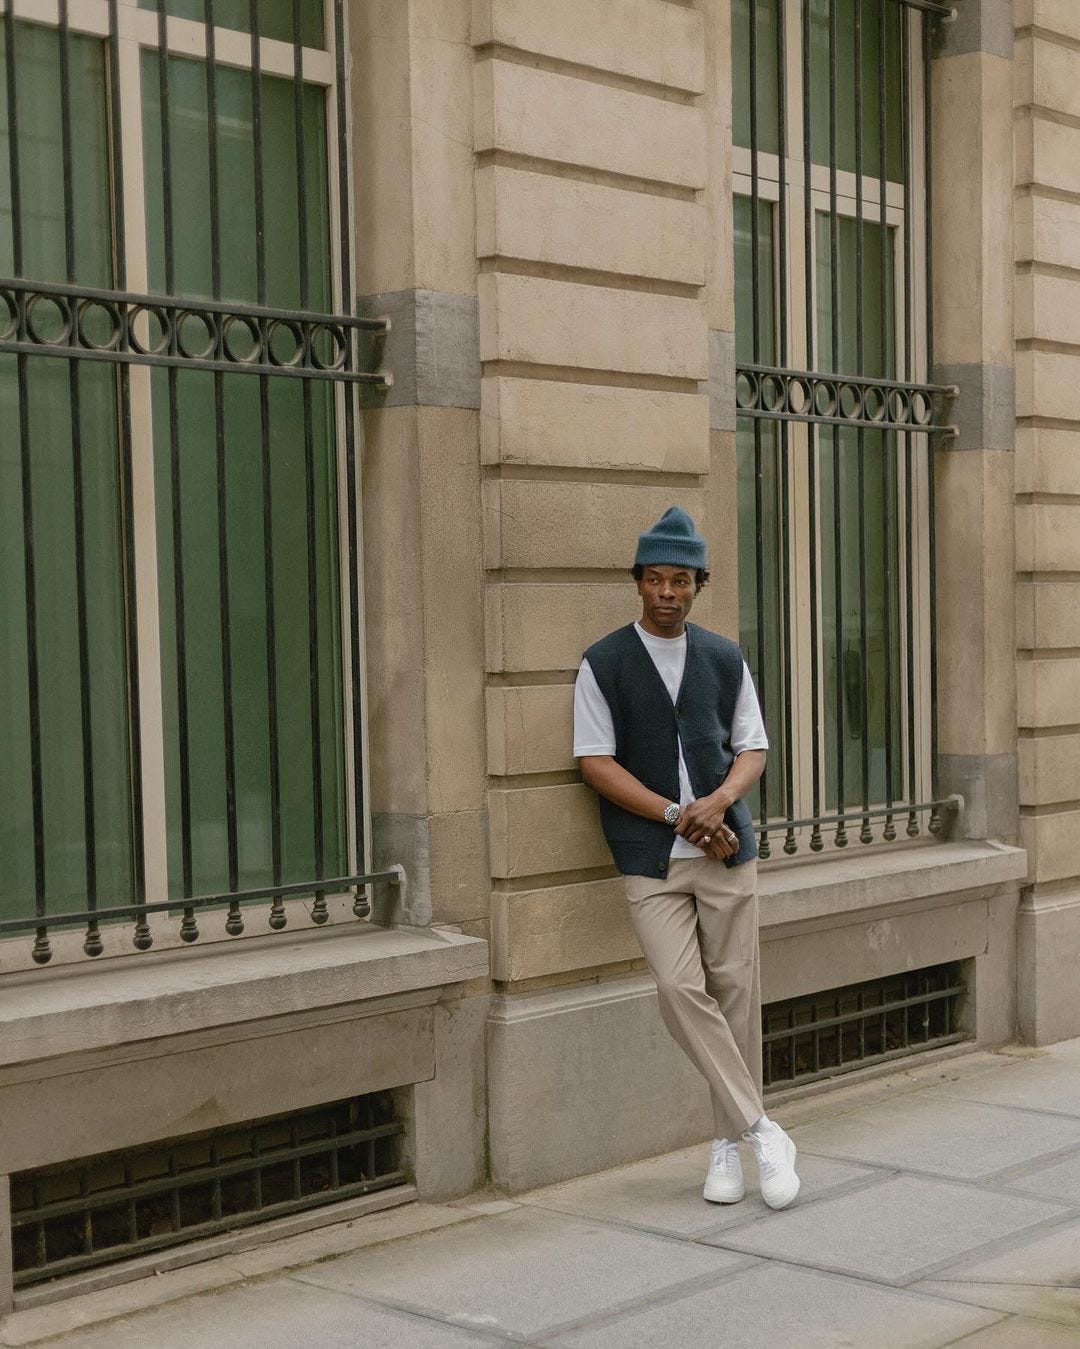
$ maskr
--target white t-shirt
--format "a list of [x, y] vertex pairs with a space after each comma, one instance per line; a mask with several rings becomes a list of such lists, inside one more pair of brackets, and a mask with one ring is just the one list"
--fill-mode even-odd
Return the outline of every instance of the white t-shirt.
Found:
[[[587, 660], [583, 660], [576, 680], [574, 710], [574, 756], [615, 755], [616, 743], [611, 712]], [[736, 756], [744, 751], [768, 749], [768, 741], [751, 675], [744, 661], [742, 682], [733, 715], [731, 731], [731, 749]], [[686, 660], [687, 638], [685, 631], [678, 639], [653, 636], [635, 622], [635, 630], [658, 671], [673, 703], [677, 700]], [[679, 763], [680, 805], [684, 808], [695, 799], [679, 740]], [[702, 857], [704, 853], [680, 835], [676, 835], [670, 857]]]

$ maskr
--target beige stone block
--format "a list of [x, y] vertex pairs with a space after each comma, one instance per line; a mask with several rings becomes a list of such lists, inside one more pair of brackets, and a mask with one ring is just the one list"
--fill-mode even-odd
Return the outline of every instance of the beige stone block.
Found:
[[1038, 883], [1057, 881], [1080, 876], [1080, 811], [1075, 809], [1059, 813], [1021, 817], [1021, 840], [1029, 855], [1029, 880]]
[[1080, 658], [1070, 657], [1053, 659], [1019, 662], [1017, 674], [1019, 726], [1034, 728], [1077, 725], [1080, 720]]
[[486, 596], [487, 617], [487, 667], [489, 671], [577, 670], [585, 648], [614, 629], [640, 617], [640, 604], [634, 584], [628, 575], [626, 583], [523, 584], [517, 583], [489, 584]]
[[[483, 589], [480, 561], [482, 538], [477, 412], [463, 409], [421, 408], [417, 414], [423, 593], [411, 597], [423, 613], [423, 661], [427, 733], [428, 809], [436, 813], [476, 809], [483, 807], [486, 780], [483, 687], [484, 642]], [[400, 607], [405, 597], [402, 571], [392, 550], [389, 563]], [[405, 619], [400, 613], [391, 622]]]
[[940, 749], [943, 754], [983, 755], [1014, 752], [1015, 733], [1015, 564], [1011, 543], [1014, 527], [1013, 462], [1009, 451], [965, 452], [937, 455], [937, 567], [939, 718]]
[[[1011, 363], [1014, 337], [1009, 303], [1012, 281], [1012, 215], [999, 204], [1013, 199], [1012, 152], [1013, 140], [1011, 68], [997, 56], [973, 53], [937, 63], [933, 84], [935, 139], [933, 146], [936, 208], [934, 221], [935, 347], [938, 360], [948, 363], [984, 362], [1003, 365]], [[968, 209], [954, 209], [959, 200], [968, 204]]]
[[696, 299], [596, 286], [525, 276], [488, 273], [479, 276], [481, 359], [584, 368], [625, 373], [646, 373], [698, 381], [707, 377], [707, 337], [703, 307]]
[[1034, 25], [1065, 37], [1080, 40], [1080, 11], [1072, 0], [1015, 0], [1014, 21], [1018, 29]]
[[1026, 34], [1018, 40], [1015, 47], [1016, 85], [1016, 101], [1021, 106], [1033, 104], [1041, 108], [1071, 116], [1080, 116], [1080, 85], [1077, 78], [1080, 57], [1074, 48], [1047, 39], [1040, 35]]
[[1080, 1034], [1080, 999], [1077, 995], [1077, 971], [1080, 967], [1080, 886], [1065, 890], [1058, 889], [1046, 894], [1028, 891], [1020, 905], [1017, 928], [1018, 1006], [1021, 1037], [1028, 1044], [1052, 1044]]
[[1017, 197], [1015, 209], [1016, 258], [1021, 261], [1036, 260], [1054, 266], [1080, 268], [1080, 203], [1037, 195]]
[[433, 922], [458, 923], [487, 917], [489, 905], [486, 810], [458, 812], [432, 817], [429, 822], [431, 907]]
[[487, 693], [487, 736], [489, 773], [502, 776], [572, 770], [576, 762], [573, 756], [573, 683], [560, 684], [488, 688]]
[[625, 572], [632, 562], [638, 535], [649, 527], [675, 502], [697, 519], [702, 517], [703, 491], [683, 487], [549, 482], [509, 479], [485, 483], [485, 565], [490, 568], [610, 568]]
[[1020, 799], [1022, 805], [1039, 806], [1080, 800], [1080, 734], [1070, 733], [1061, 735], [1020, 738], [1018, 759]]
[[492, 898], [492, 970], [495, 979], [510, 981], [640, 959], [642, 954], [629, 922], [622, 878], [603, 880], [515, 893], [495, 893]]
[[631, 0], [583, 5], [574, 0], [548, 0], [541, 6], [530, 0], [473, 0], [473, 40], [476, 45], [494, 43], [651, 82], [691, 93], [701, 93], [704, 81], [703, 17], [693, 10], [659, 0]]
[[1041, 340], [1080, 345], [1080, 278], [1058, 275], [1034, 274], [1029, 272], [1020, 274], [1016, 280], [1016, 335], [1018, 339], [1033, 338]]
[[1029, 114], [1016, 124], [1016, 174], [1018, 184], [1034, 183], [1044, 187], [1065, 191], [1076, 191], [1080, 178], [1080, 128], [1051, 121], [1039, 116]]
[[739, 608], [740, 586], [738, 557], [739, 529], [739, 494], [731, 486], [738, 481], [736, 433], [712, 430], [710, 434], [711, 472], [705, 483], [706, 508], [698, 524], [707, 541], [712, 578], [708, 587], [698, 599], [694, 617], [700, 618], [707, 606], [715, 629], [739, 641]]
[[481, 449], [483, 462], [599, 469], [626, 469], [689, 473], [708, 472], [708, 399], [703, 395], [566, 382], [490, 377], [481, 380]]
[[705, 270], [705, 213], [699, 203], [489, 164], [476, 173], [477, 215], [477, 255], [483, 258], [496, 255], [547, 264], [575, 267], [701, 285]]
[[1018, 646], [1023, 650], [1080, 647], [1080, 584], [1074, 581], [1021, 582], [1017, 589], [1018, 608], [1017, 635]]
[[1016, 437], [1016, 492], [1021, 493], [1036, 493], [1080, 496], [1080, 431], [1029, 427], [1018, 427]]
[[475, 147], [477, 151], [494, 149], [696, 189], [704, 187], [706, 176], [704, 116], [698, 109], [639, 93], [495, 59], [482, 59], [475, 67], [474, 83]]
[[1041, 351], [1019, 350], [1016, 354], [1017, 400], [1017, 417], [1038, 416], [1049, 419], [1080, 420], [1080, 353], [1073, 354]]
[[1018, 505], [1016, 510], [1017, 570], [1028, 572], [1080, 571], [1080, 508], [1071, 504], [1040, 503]]
[[537, 875], [612, 865], [611, 857], [601, 832], [595, 794], [582, 784], [492, 790], [489, 795], [491, 875], [501, 878]]
[[365, 446], [362, 461], [362, 505], [364, 513], [364, 574], [368, 746], [372, 810], [417, 815], [426, 812], [426, 700], [422, 606], [403, 603], [402, 576], [419, 577], [423, 572], [417, 409], [405, 407], [370, 411], [364, 414]]

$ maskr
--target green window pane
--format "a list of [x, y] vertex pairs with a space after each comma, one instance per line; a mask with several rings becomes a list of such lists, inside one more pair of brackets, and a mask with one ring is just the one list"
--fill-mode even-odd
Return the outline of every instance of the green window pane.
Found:
[[[256, 0], [258, 7], [258, 21], [261, 36], [292, 43], [294, 30], [294, 0]], [[323, 0], [295, 0], [299, 14], [302, 44], [308, 47], [321, 48], [325, 46]], [[246, 32], [251, 32], [251, 0], [211, 0], [212, 20], [215, 26]], [[206, 0], [139, 0], [139, 7], [156, 11], [163, 2], [167, 15], [203, 23], [208, 17]]]
[[[30, 435], [36, 646], [39, 673], [41, 786], [44, 820], [45, 899], [50, 910], [85, 907], [88, 897], [83, 758], [84, 731], [92, 753], [94, 834], [98, 901], [104, 905], [130, 902], [133, 884], [116, 378], [111, 368], [79, 362], [73, 379], [65, 361], [31, 357], [26, 360], [26, 414]], [[34, 852], [22, 485], [16, 357], [0, 357], [0, 693], [0, 913], [23, 916], [34, 910]], [[60, 130], [60, 38], [55, 30], [19, 24], [16, 28], [17, 127], [26, 274], [58, 282], [66, 276]], [[99, 41], [72, 35], [69, 47], [72, 119], [78, 135], [74, 171], [76, 268], [79, 281], [106, 285], [112, 281], [104, 53]], [[13, 269], [6, 79], [4, 31], [0, 28], [0, 221], [0, 272]], [[78, 432], [85, 534], [87, 669], [81, 672], [78, 643], [73, 438]], [[80, 672], [89, 683], [89, 721], [84, 728]]]
[[[300, 381], [267, 379], [272, 548], [271, 577], [264, 568], [263, 455], [259, 379], [237, 374], [222, 379], [227, 510], [229, 632], [232, 668], [239, 882], [242, 889], [272, 882], [271, 754], [276, 746], [281, 770], [282, 873], [284, 882], [309, 880], [316, 874], [309, 627], [308, 528], [304, 391]], [[214, 375], [192, 371], [175, 376], [173, 397], [167, 372], [154, 372], [153, 405], [161, 601], [170, 887], [174, 895], [183, 892], [181, 735], [176, 553], [182, 563], [190, 794], [192, 887], [197, 893], [227, 888], [228, 862], [221, 616], [223, 593], [218, 547], [217, 443]], [[304, 103], [309, 293], [301, 297], [293, 87], [290, 81], [264, 76], [260, 85], [268, 182], [266, 201], [267, 300], [276, 306], [325, 308], [330, 297], [329, 206], [324, 92], [306, 89]], [[318, 635], [323, 874], [342, 874], [346, 859], [341, 651], [333, 390], [329, 384], [314, 384], [310, 394]], [[170, 61], [171, 182], [184, 220], [175, 237], [175, 286], [179, 293], [205, 295], [209, 290], [209, 198], [205, 66], [176, 58]], [[222, 289], [240, 302], [256, 300], [251, 74], [221, 69], [218, 73]], [[158, 56], [144, 55], [144, 126], [152, 286], [166, 284]], [[273, 589], [273, 673], [278, 707], [278, 732], [272, 736], [269, 720], [271, 673], [267, 665], [267, 579]], [[171, 448], [174, 422], [179, 455], [179, 497], [174, 500]]]
[[[756, 149], [778, 154], [779, 145], [778, 16], [781, 0], [732, 0], [731, 13], [733, 140], [737, 146], [751, 147], [751, 85], [756, 95]], [[750, 36], [752, 11], [756, 38], [755, 58], [756, 80], [751, 80]]]
[[[810, 0], [810, 35], [811, 155], [815, 164], [827, 165], [834, 160], [840, 170], [856, 172], [856, 128], [859, 117], [862, 125], [862, 171], [870, 177], [881, 177], [882, 164], [880, 120], [883, 101], [885, 114], [886, 176], [892, 182], [903, 182], [901, 15], [904, 6], [875, 0], [835, 0], [836, 62], [836, 129], [835, 156], [830, 139], [830, 0]], [[862, 39], [861, 84], [857, 86], [855, 75], [856, 39], [855, 31], [856, 5], [861, 15]]]
[[[873, 803], [901, 795], [901, 621], [899, 576], [896, 435], [849, 429], [822, 427], [819, 432], [819, 498], [820, 578], [826, 793], [830, 809], [839, 803], [839, 765], [843, 761], [844, 805], [857, 805], [862, 800], [863, 740], [868, 742], [868, 798]], [[857, 221], [845, 217], [837, 220], [837, 313], [834, 325], [831, 302], [830, 217], [818, 212], [816, 229], [818, 316], [818, 336], [824, 369], [860, 370], [856, 323]], [[876, 377], [890, 377], [895, 370], [894, 229], [863, 221], [864, 329], [862, 373]], [[892, 782], [886, 788], [886, 732], [892, 743]], [[839, 585], [837, 581], [836, 518], [840, 520]], [[879, 277], [885, 277], [886, 309], [881, 313]], [[864, 527], [864, 547], [861, 567], [858, 538], [860, 516]], [[861, 614], [863, 589], [866, 612], [865, 647]], [[863, 651], [866, 659], [866, 689], [863, 694]]]

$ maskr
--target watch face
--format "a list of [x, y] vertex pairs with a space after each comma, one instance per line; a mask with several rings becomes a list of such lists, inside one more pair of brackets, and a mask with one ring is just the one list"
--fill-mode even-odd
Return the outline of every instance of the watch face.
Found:
[[679, 818], [680, 813], [680, 809], [677, 804], [671, 803], [665, 810], [664, 815], [665, 821], [671, 825], [676, 824]]

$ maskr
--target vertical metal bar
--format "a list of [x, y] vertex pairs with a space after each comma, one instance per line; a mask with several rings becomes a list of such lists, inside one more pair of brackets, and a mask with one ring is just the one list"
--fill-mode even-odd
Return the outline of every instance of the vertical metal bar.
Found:
[[[789, 465], [790, 450], [788, 421], [781, 421], [779, 426], [780, 448], [780, 537], [782, 684], [784, 743], [782, 786], [782, 807], [789, 820], [794, 817], [794, 697], [792, 683], [792, 658], [790, 498]], [[776, 56], [778, 130], [778, 290], [769, 297], [779, 317], [778, 330], [779, 354], [774, 362], [787, 369], [790, 365], [788, 305], [787, 116], [786, 53], [786, 17], [784, 4], [776, 3], [775, 8], [777, 31]], [[790, 856], [798, 849], [795, 829], [788, 825], [782, 850]]]
[[[97, 881], [93, 733], [87, 594], [82, 442], [81, 435], [80, 363], [73, 359], [68, 362], [73, 494], [73, 538], [76, 591], [76, 628], [78, 655], [85, 862], [86, 908], [92, 912], [97, 906]], [[69, 283], [77, 282], [77, 261], [73, 177], [69, 0], [59, 0], [59, 80], [64, 221], [65, 274]], [[102, 954], [103, 948], [98, 922], [92, 918], [88, 923], [83, 948], [88, 957]]]
[[211, 1201], [212, 1209], [212, 1216], [215, 1221], [220, 1221], [222, 1217], [222, 1195], [221, 1178], [218, 1169], [220, 1165], [220, 1149], [217, 1140], [212, 1140], [209, 1149], [211, 1167], [215, 1169], [212, 1185]]
[[[130, 367], [122, 364], [117, 371], [121, 452], [121, 471], [123, 502], [123, 542], [125, 573], [125, 636], [129, 706], [129, 774], [131, 799], [134, 887], [134, 903], [145, 903], [146, 889], [141, 712], [140, 700], [138, 616], [135, 595], [136, 555], [133, 518], [134, 480], [130, 377]], [[121, 111], [119, 53], [120, 42], [118, 0], [109, 0], [109, 38], [108, 51], [113, 243], [115, 282], [121, 290], [128, 287], [124, 161], [120, 130]], [[132, 945], [141, 952], [150, 948], [153, 940], [145, 915], [136, 919]]]
[[[174, 1231], [180, 1232], [182, 1225], [182, 1219], [179, 1183], [174, 1183], [169, 1192], [172, 1222]], [[168, 1161], [169, 1175], [178, 1182], [179, 1174], [178, 1158], [175, 1151], [170, 1151]]]
[[811, 1003], [811, 1009], [813, 1060], [813, 1072], [818, 1072], [821, 1068], [821, 1058], [820, 1027], [818, 1015], [818, 1008], [816, 1003]]
[[[873, 839], [869, 815], [870, 765], [868, 614], [866, 539], [865, 431], [861, 424], [857, 430], [858, 554], [860, 650], [861, 778], [863, 815], [859, 836], [862, 843], [871, 843]], [[859, 376], [865, 375], [864, 272], [865, 263], [863, 231], [864, 216], [863, 159], [863, 0], [856, 0], [854, 32], [855, 49], [854, 74], [856, 237], [856, 367]]]
[[330, 1119], [330, 1134], [331, 1144], [329, 1152], [330, 1174], [330, 1189], [339, 1189], [341, 1184], [339, 1160], [339, 1150], [337, 1140], [337, 1118], [332, 1115]]
[[[752, 356], [755, 363], [761, 363], [760, 279], [758, 206], [760, 202], [758, 151], [758, 118], [757, 35], [758, 0], [749, 0], [749, 125], [751, 176], [751, 277], [752, 299]], [[764, 694], [767, 688], [767, 666], [765, 637], [766, 621], [764, 586], [764, 457], [761, 418], [753, 420], [755, 517], [755, 594], [756, 600], [758, 681]], [[771, 854], [768, 830], [768, 770], [762, 773], [758, 784], [761, 813], [760, 856], [766, 860]]]
[[[838, 848], [846, 846], [845, 806], [844, 741], [843, 594], [843, 535], [841, 501], [841, 482], [843, 465], [840, 429], [831, 427], [833, 472], [834, 625], [837, 804], [838, 821], [834, 841]], [[837, 0], [829, 0], [829, 189], [830, 211], [830, 307], [832, 331], [832, 367], [839, 374], [840, 326], [838, 250], [837, 115]]]
[[[896, 442], [895, 433], [881, 433], [881, 455], [880, 468], [882, 503], [881, 536], [883, 580], [883, 680], [885, 803], [890, 808], [894, 801], [893, 729], [892, 609], [894, 570], [891, 503], [894, 471], [890, 446]], [[890, 315], [896, 312], [888, 284], [888, 259], [891, 247], [887, 213], [888, 160], [887, 85], [887, 58], [893, 11], [883, 4], [879, 11], [878, 73], [879, 209], [879, 268], [880, 376], [887, 377], [895, 372], [889, 361], [889, 351], [894, 330], [890, 325]], [[897, 837], [892, 811], [885, 817], [883, 839], [890, 842]]]
[[[34, 837], [35, 916], [47, 917], [44, 803], [42, 781], [40, 675], [37, 642], [37, 610], [33, 518], [31, 436], [26, 355], [16, 355], [19, 438], [20, 476], [22, 506], [25, 625], [27, 652], [27, 687], [32, 813]], [[16, 31], [13, 3], [5, 8], [5, 51], [13, 266], [17, 276], [24, 274], [20, 160], [17, 130]], [[47, 925], [37, 927], [31, 956], [38, 965], [48, 963], [52, 954]], [[25, 307], [19, 319], [19, 337], [25, 339]]]
[[[340, 394], [344, 402], [348, 585], [350, 629], [350, 692], [353, 756], [354, 833], [358, 864], [362, 864], [367, 852], [366, 834], [361, 693], [363, 685], [360, 640], [361, 616], [359, 566], [359, 508], [357, 499], [356, 394], [350, 385], [344, 384]], [[345, 53], [344, 0], [334, 0], [335, 90], [337, 105], [340, 265], [340, 313], [352, 314], [354, 306], [351, 253], [351, 232], [349, 183], [350, 151], [348, 136], [348, 107]], [[353, 908], [358, 917], [366, 916], [371, 910], [363, 887], [356, 891]], [[355, 369], [356, 353], [354, 333], [346, 330], [346, 369]]]
[[292, 1165], [293, 1187], [293, 1195], [294, 1199], [301, 1199], [303, 1192], [301, 1166], [300, 1158], [295, 1155], [299, 1145], [299, 1131], [295, 1123], [290, 1126], [290, 1142], [293, 1153]]
[[[88, 1205], [83, 1209], [82, 1220], [82, 1241], [83, 1253], [91, 1254], [94, 1248], [93, 1233], [92, 1208]], [[79, 1184], [80, 1197], [86, 1199], [90, 1194], [88, 1168], [84, 1167], [80, 1169]]]
[[[257, 1166], [252, 1171], [254, 1186], [254, 1208], [261, 1209], [264, 1205], [262, 1167]], [[260, 1136], [256, 1129], [251, 1135], [251, 1154], [254, 1159], [258, 1159], [261, 1151]]]
[[[228, 521], [227, 452], [224, 413], [224, 376], [221, 371], [214, 371], [214, 404], [221, 658], [227, 854], [228, 858], [228, 889], [235, 892], [239, 885], [238, 837], [236, 803], [236, 757], [231, 634], [230, 566], [228, 540]], [[220, 206], [219, 123], [217, 108], [217, 70], [214, 7], [214, 0], [203, 0], [206, 31], [206, 60], [205, 64], [208, 130], [208, 170], [211, 282], [214, 299], [221, 299], [221, 229]], [[244, 928], [239, 902], [230, 902], [225, 928], [230, 935], [238, 935]], [[217, 357], [224, 360], [223, 328], [219, 325]]]
[[[274, 574], [272, 475], [269, 392], [269, 376], [259, 376], [259, 410], [263, 548], [265, 636], [272, 885], [280, 885], [282, 881], [282, 831], [280, 745], [276, 653], [277, 649]], [[255, 232], [256, 292], [259, 305], [267, 304], [267, 278], [265, 220], [265, 175], [262, 106], [261, 44], [258, 0], [250, 0], [252, 129]], [[282, 896], [273, 896], [268, 922], [272, 930], [280, 930], [286, 926], [287, 918]]]
[[[932, 141], [933, 137], [932, 108], [932, 71], [929, 15], [922, 15], [920, 21], [922, 30], [924, 155], [923, 160], [925, 212], [924, 231], [926, 303], [925, 324], [926, 380], [932, 379], [934, 372], [934, 333], [932, 225], [933, 207]], [[936, 565], [936, 536], [935, 531], [936, 493], [935, 478], [936, 446], [935, 437], [927, 437], [928, 548], [929, 662], [930, 696], [930, 798], [936, 802], [938, 798], [938, 733], [937, 718], [938, 678], [936, 644], [937, 622]], [[941, 827], [939, 808], [935, 805], [931, 810], [927, 828], [931, 834], [939, 834]]]
[[[315, 452], [311, 382], [305, 378], [302, 382], [305, 467], [305, 500], [307, 515], [308, 649], [310, 693], [311, 754], [314, 864], [316, 880], [325, 874], [324, 847], [321, 723], [321, 682], [318, 603], [319, 599], [314, 456]], [[308, 250], [307, 189], [304, 103], [302, 24], [301, 0], [293, 0], [293, 81], [298, 217], [299, 284], [301, 306], [306, 308], [311, 300]], [[315, 923], [324, 924], [329, 918], [325, 891], [316, 890], [311, 916]]]
[[[180, 448], [178, 371], [172, 366], [167, 371], [169, 430], [176, 678], [182, 895], [190, 896], [194, 890], [192, 852], [189, 689], [186, 649], [186, 606], [183, 537], [184, 497]], [[173, 188], [170, 61], [168, 50], [166, 0], [158, 0], [157, 14], [159, 91], [165, 292], [170, 296], [176, 293], [175, 260], [175, 201]]]
[[[903, 235], [905, 270], [903, 292], [904, 310], [903, 331], [905, 380], [913, 380], [912, 295], [913, 235], [912, 231], [911, 150], [910, 33], [908, 8], [900, 6], [900, 44], [902, 103], [903, 185], [904, 202]], [[906, 676], [908, 790], [909, 804], [917, 800], [915, 719], [916, 715], [914, 647], [914, 601], [916, 593], [913, 494], [913, 447], [911, 434], [904, 431], [905, 519], [906, 646], [905, 656]], [[919, 834], [918, 814], [912, 808], [909, 812], [906, 833], [913, 837]]]
[[[133, 1245], [138, 1239], [138, 1218], [135, 1198], [131, 1195], [126, 1204], [129, 1240]], [[133, 1184], [131, 1162], [129, 1158], [125, 1157], [123, 1164], [124, 1186], [129, 1192]]]

